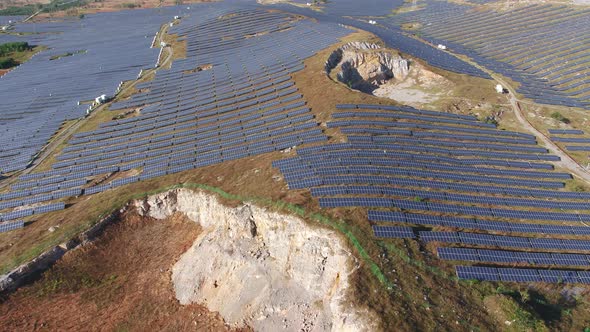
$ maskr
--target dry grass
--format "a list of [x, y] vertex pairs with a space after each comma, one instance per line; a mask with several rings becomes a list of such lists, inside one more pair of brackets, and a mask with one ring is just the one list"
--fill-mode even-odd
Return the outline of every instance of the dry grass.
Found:
[[161, 221], [140, 217], [132, 212], [123, 216], [119, 222], [108, 227], [103, 235], [94, 243], [69, 253], [37, 282], [20, 290], [0, 305], [0, 330], [27, 330], [40, 328], [54, 330], [72, 329], [97, 330], [166, 330], [173, 331], [195, 329], [222, 331], [229, 329], [218, 314], [209, 312], [205, 307], [194, 304], [183, 306], [176, 301], [171, 280], [171, 268], [180, 256], [190, 247], [200, 231], [197, 225], [180, 214]]
[[[567, 137], [586, 138], [590, 138], [590, 130], [588, 130], [588, 124], [590, 124], [590, 118], [587, 111], [573, 108], [567, 108], [547, 106], [527, 105], [523, 105], [523, 113], [529, 122], [538, 130], [547, 136], [552, 136], [547, 129], [577, 129], [582, 130], [586, 133], [582, 135], [567, 136]], [[565, 149], [565, 145], [580, 145], [575, 143], [571, 143], [553, 142], [580, 164], [586, 166], [590, 162], [589, 157], [590, 152], [573, 152]], [[569, 125], [550, 117], [554, 112], [558, 112], [570, 121]]]

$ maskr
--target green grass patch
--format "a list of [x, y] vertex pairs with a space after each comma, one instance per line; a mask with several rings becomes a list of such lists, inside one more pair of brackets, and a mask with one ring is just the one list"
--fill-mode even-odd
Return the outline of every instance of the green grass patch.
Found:
[[45, 49], [45, 47], [41, 46], [32, 46], [25, 42], [15, 42], [13, 43], [7, 43], [0, 45], [0, 69], [9, 69], [17, 66], [27, 61], [35, 54]]
[[564, 116], [559, 112], [554, 112], [549, 116], [554, 119], [566, 124], [568, 124], [571, 122], [570, 119]]

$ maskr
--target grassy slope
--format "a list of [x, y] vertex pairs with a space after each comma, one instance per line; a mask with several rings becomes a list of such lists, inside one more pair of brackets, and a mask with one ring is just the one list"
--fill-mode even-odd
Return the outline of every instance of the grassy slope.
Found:
[[39, 52], [47, 48], [43, 46], [35, 46], [27, 50], [20, 52], [12, 52], [8, 54], [5, 56], [0, 56], [0, 60], [3, 60], [12, 58], [17, 64], [21, 64], [27, 61], [34, 55]]

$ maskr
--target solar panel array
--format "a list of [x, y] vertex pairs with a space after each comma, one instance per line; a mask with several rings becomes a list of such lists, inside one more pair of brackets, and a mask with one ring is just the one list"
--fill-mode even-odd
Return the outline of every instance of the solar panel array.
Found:
[[511, 268], [479, 267], [477, 266], [457, 266], [456, 269], [457, 276], [462, 279], [473, 279], [491, 281], [520, 282], [536, 282], [559, 283], [582, 283], [586, 284], [590, 283], [590, 271], [554, 270], [556, 269], [548, 270]]
[[20, 220], [18, 221], [6, 222], [0, 223], [0, 233], [6, 232], [18, 229], [24, 227], [24, 221]]
[[[375, 236], [386, 238], [417, 238], [424, 243], [439, 244], [459, 244], [466, 247], [464, 251], [445, 251], [446, 258], [453, 253], [454, 260], [469, 261], [475, 264], [496, 264], [501, 258], [493, 259], [491, 249], [510, 255], [520, 263], [527, 264], [526, 258], [537, 257], [532, 253], [518, 253], [514, 250], [545, 250], [553, 252], [543, 265], [568, 267], [578, 252], [590, 251], [590, 240], [578, 238], [590, 235], [590, 203], [590, 193], [564, 191], [564, 181], [572, 178], [570, 174], [555, 171], [549, 162], [560, 159], [537, 145], [534, 137], [527, 134], [497, 129], [492, 125], [482, 123], [472, 116], [424, 110], [403, 106], [340, 104], [327, 126], [341, 131], [347, 138], [347, 142], [316, 145], [297, 149], [297, 156], [272, 163], [282, 172], [290, 189], [310, 189], [313, 196], [318, 198], [320, 206], [326, 208], [366, 207]], [[433, 231], [439, 227], [456, 229], [457, 231]]]
[[24, 23], [15, 25], [15, 32], [24, 34], [11, 41], [25, 41], [32, 45], [43, 45], [46, 49], [0, 78], [0, 100], [0, 142], [0, 174], [24, 169], [32, 159], [48, 142], [65, 121], [78, 119], [84, 117], [89, 106], [78, 102], [92, 100], [103, 94], [113, 96], [122, 81], [135, 79], [141, 69], [154, 68], [159, 52], [159, 48], [150, 48], [153, 37], [163, 23], [170, 21], [178, 9], [168, 8], [86, 15], [84, 19], [67, 19], [63, 21], [40, 23]]
[[483, 262], [481, 263], [508, 264], [553, 265], [582, 266], [590, 266], [590, 255], [586, 254], [569, 254], [550, 252], [525, 252], [501, 250], [476, 249], [470, 248], [440, 247], [436, 250], [439, 258], [447, 260], [466, 261]]
[[[292, 15], [250, 7], [242, 8], [225, 4], [197, 4], [184, 14], [180, 23], [170, 27], [169, 33], [177, 35], [186, 42], [187, 50], [186, 58], [175, 60], [170, 68], [157, 71], [154, 80], [136, 85], [140, 92], [109, 107], [114, 116], [128, 109], [140, 109], [140, 115], [101, 123], [98, 129], [75, 134], [57, 157], [50, 171], [23, 175], [11, 187], [11, 191], [0, 194], [0, 220], [9, 220], [42, 213], [43, 209], [26, 209], [30, 205], [60, 200], [69, 197], [92, 194], [139, 181], [241, 158], [281, 150], [308, 143], [323, 142], [327, 140], [291, 77], [296, 72], [303, 68], [303, 60], [347, 35], [351, 30], [333, 23], [320, 23]], [[122, 176], [96, 184], [96, 180], [134, 169], [140, 174]], [[150, 32], [151, 38], [141, 37], [141, 42], [150, 41], [142, 47], [148, 49], [157, 27]], [[127, 16], [114, 14], [119, 20]], [[144, 66], [140, 63], [134, 67], [138, 70]], [[84, 57], [83, 53], [69, 58]], [[75, 24], [88, 24], [83, 20]], [[108, 18], [110, 14], [99, 14]]]
[[520, 84], [517, 92], [540, 103], [590, 109], [590, 60], [587, 56], [590, 45], [587, 40], [590, 35], [590, 11], [570, 6], [546, 4], [533, 4], [506, 11], [499, 11], [489, 8], [474, 10], [472, 6], [443, 1], [427, 0], [418, 9], [382, 20], [381, 24], [390, 25], [396, 29], [405, 23], [420, 23], [419, 33], [421, 37], [436, 45], [444, 44], [454, 52], [467, 55], [483, 66], [512, 79]]
[[562, 143], [566, 144], [565, 149], [569, 151], [574, 151], [583, 152], [590, 151], [590, 138], [584, 137], [579, 137], [585, 134], [582, 130], [569, 129], [550, 129], [547, 131], [551, 134], [550, 139], [555, 142]]
[[5, 26], [11, 24], [17, 23], [17, 22], [21, 21], [27, 17], [24, 16], [0, 16], [0, 26]]

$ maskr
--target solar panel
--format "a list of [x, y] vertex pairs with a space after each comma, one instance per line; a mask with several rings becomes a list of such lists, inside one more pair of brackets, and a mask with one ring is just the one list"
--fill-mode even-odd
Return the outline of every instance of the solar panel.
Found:
[[391, 238], [415, 238], [415, 235], [410, 227], [392, 226], [378, 226], [374, 225], [373, 230], [376, 237]]
[[22, 228], [24, 227], [24, 221], [20, 220], [19, 221], [3, 222], [0, 223], [0, 233], [6, 232]]

